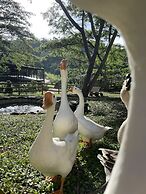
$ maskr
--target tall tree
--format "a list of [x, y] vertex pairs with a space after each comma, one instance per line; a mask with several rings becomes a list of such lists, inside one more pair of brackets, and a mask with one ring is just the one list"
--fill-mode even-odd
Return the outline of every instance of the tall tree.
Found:
[[47, 18], [50, 26], [54, 27], [54, 32], [59, 34], [61, 33], [64, 35], [68, 36], [68, 35], [77, 33], [77, 31], [79, 32], [82, 38], [83, 49], [87, 59], [88, 63], [86, 74], [83, 85], [82, 90], [85, 97], [89, 95], [88, 94], [92, 88], [98, 77], [101, 73], [103, 68], [104, 67], [108, 57], [110, 51], [114, 41], [117, 35], [118, 34], [116, 29], [109, 24], [103, 20], [95, 16], [88, 12], [83, 11], [85, 10], [80, 10], [74, 7], [69, 1], [65, 0], [55, 0], [57, 4], [54, 4], [54, 5], [48, 12], [44, 14], [45, 18]]
[[22, 38], [28, 37], [31, 35], [28, 28], [30, 24], [29, 25], [28, 18], [32, 14], [24, 10], [24, 8], [20, 6], [21, 5], [13, 0], [0, 0], [0, 60], [4, 54], [6, 54], [9, 48], [9, 44], [11, 40], [12, 39], [16, 39], [17, 37]]

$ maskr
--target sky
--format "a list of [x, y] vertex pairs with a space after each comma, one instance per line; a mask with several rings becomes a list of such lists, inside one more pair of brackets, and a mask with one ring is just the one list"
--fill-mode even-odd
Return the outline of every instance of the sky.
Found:
[[[45, 38], [46, 39], [51, 39], [52, 37], [53, 36], [49, 34], [49, 26], [47, 24], [46, 20], [43, 20], [41, 13], [46, 11], [51, 6], [54, 1], [55, 0], [14, 0], [20, 3], [24, 7], [26, 11], [29, 11], [33, 13], [35, 15], [30, 18], [30, 23], [32, 24], [30, 28], [30, 31], [39, 39]], [[124, 45], [124, 42], [122, 38], [121, 37], [116, 39], [114, 43], [121, 43], [119, 44]]]
[[29, 11], [33, 13], [35, 15], [31, 17], [30, 20], [31, 25], [30, 30], [37, 38], [41, 39], [44, 38], [49, 39], [52, 37], [49, 34], [49, 28], [46, 21], [44, 20], [41, 14], [41, 13], [46, 11], [52, 4], [55, 1], [53, 0], [31, 0], [31, 2], [30, 4], [30, 0], [15, 0], [15, 1], [20, 3], [25, 9], [27, 11]]

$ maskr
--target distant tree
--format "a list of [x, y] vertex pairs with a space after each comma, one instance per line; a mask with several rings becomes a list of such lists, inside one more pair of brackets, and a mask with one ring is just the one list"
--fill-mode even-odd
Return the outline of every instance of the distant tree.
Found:
[[[42, 50], [42, 51], [46, 50], [48, 54], [48, 56], [46, 56], [46, 60], [45, 69], [49, 72], [56, 74], [59, 74], [59, 70], [58, 65], [61, 59], [63, 58], [67, 58], [69, 62], [68, 70], [69, 69], [68, 74], [69, 72], [68, 80], [70, 83], [78, 85], [80, 87], [84, 86], [83, 85], [83, 81], [86, 74], [87, 66], [87, 61], [85, 56], [84, 49], [82, 43], [82, 39], [79, 33], [78, 34], [72, 35], [65, 38], [51, 40], [47, 42], [43, 45]], [[49, 68], [46, 67], [50, 66], [49, 67]]]
[[[54, 5], [48, 12], [44, 14], [44, 17], [47, 18], [49, 25], [53, 27], [54, 31], [51, 32], [56, 33], [67, 37], [73, 35], [77, 34], [77, 30], [79, 33], [82, 41], [82, 45], [81, 47], [86, 57], [87, 62], [87, 66], [86, 75], [84, 79], [82, 90], [85, 97], [89, 95], [88, 94], [96, 81], [99, 75], [101, 74], [107, 60], [110, 51], [114, 41], [117, 35], [118, 34], [116, 29], [109, 24], [103, 20], [91, 14], [91, 13], [80, 10], [73, 6], [69, 1], [65, 0], [55, 0], [57, 4], [54, 4]], [[76, 43], [76, 40], [72, 40], [75, 41]]]
[[2, 57], [8, 53], [10, 49], [9, 47], [12, 39], [21, 38], [31, 37], [29, 36], [31, 35], [28, 28], [30, 24], [29, 25], [28, 19], [30, 16], [32, 14], [24, 10], [24, 8], [20, 6], [21, 5], [13, 0], [0, 0], [0, 59], [1, 61]]
[[100, 86], [103, 87], [101, 88], [107, 91], [119, 91], [121, 88], [123, 81], [124, 80], [127, 73], [129, 72], [128, 61], [127, 55], [124, 47], [120, 45], [113, 45], [113, 46], [110, 52], [105, 65], [100, 76], [100, 79], [98, 79], [99, 82], [96, 83], [98, 83], [100, 82]]
[[24, 8], [18, 3], [13, 0], [8, 0], [10, 1], [5, 0], [1, 0], [0, 3], [0, 11], [1, 9], [0, 16], [0, 36], [1, 36], [5, 39], [12, 37], [28, 37], [30, 34], [28, 27], [30, 26], [30, 22], [29, 24], [28, 19], [30, 17], [31, 13], [24, 10]]
[[[68, 74], [69, 72], [68, 81], [69, 83], [74, 85], [75, 84], [80, 87], [82, 87], [86, 73], [87, 67], [87, 61], [85, 55], [85, 54], [81, 48], [82, 44], [81, 38], [79, 34], [76, 34], [72, 36], [71, 37], [48, 41], [44, 46], [41, 51], [46, 50], [48, 54], [50, 55], [46, 56], [45, 68], [47, 72], [51, 72], [55, 74], [59, 74], [59, 69], [57, 68], [60, 60], [64, 57], [68, 59], [69, 61]], [[103, 68], [101, 73], [98, 77], [94, 84], [96, 86], [100, 86], [102, 90], [109, 91], [113, 90], [117, 91], [117, 90], [121, 89], [121, 86], [126, 74], [129, 72], [127, 55], [125, 50], [123, 46], [119, 45], [113, 45], [109, 54], [106, 62]], [[98, 64], [95, 64], [93, 72], [93, 77], [98, 67]], [[57, 55], [61, 57], [58, 59]], [[51, 56], [57, 56], [53, 58]], [[50, 60], [51, 58], [54, 60]]]
[[11, 42], [10, 48], [11, 50], [7, 56], [7, 58], [11, 59], [17, 66], [19, 68], [21, 68], [22, 65], [29, 66], [33, 66], [42, 67], [42, 66], [41, 62], [43, 57], [42, 57], [39, 49], [42, 42], [41, 41], [41, 40], [34, 39], [28, 40], [23, 40], [17, 39], [12, 41]]

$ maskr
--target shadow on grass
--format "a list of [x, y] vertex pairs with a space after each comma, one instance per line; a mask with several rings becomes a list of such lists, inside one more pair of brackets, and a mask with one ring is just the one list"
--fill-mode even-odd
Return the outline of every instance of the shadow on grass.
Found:
[[[102, 192], [97, 192], [105, 182], [105, 176], [104, 171], [102, 166], [97, 158], [98, 151], [99, 147], [103, 144], [99, 143], [95, 143], [91, 148], [83, 147], [84, 146], [82, 142], [80, 145], [80, 150], [78, 151], [77, 158], [71, 173], [68, 176], [65, 185], [64, 191], [68, 194], [92, 194], [97, 193], [95, 194], [99, 194]], [[70, 189], [70, 193], [69, 191]]]

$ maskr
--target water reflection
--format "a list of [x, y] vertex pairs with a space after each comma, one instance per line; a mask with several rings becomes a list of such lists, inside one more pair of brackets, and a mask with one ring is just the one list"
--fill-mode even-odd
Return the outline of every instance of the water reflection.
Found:
[[38, 113], [42, 113], [44, 111], [41, 107], [37, 106], [29, 105], [23, 105], [19, 106], [9, 106], [5, 108], [1, 108], [0, 111], [0, 113], [7, 114], [22, 114], [33, 113], [31, 114], [35, 113], [34, 114]]

